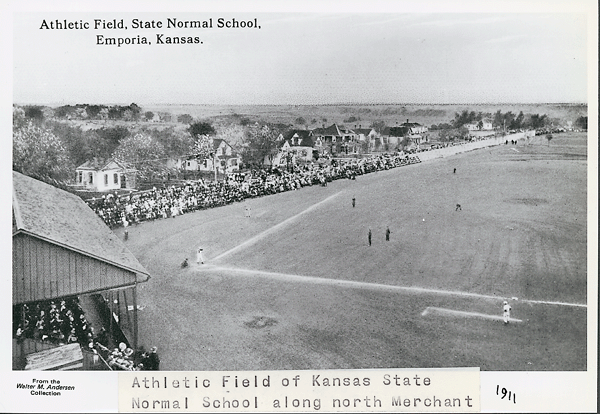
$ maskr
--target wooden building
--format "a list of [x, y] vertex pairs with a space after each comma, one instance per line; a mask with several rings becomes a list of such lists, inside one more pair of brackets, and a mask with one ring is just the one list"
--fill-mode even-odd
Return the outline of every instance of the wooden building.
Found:
[[128, 326], [123, 326], [123, 332], [132, 346], [137, 347], [137, 302], [136, 288], [138, 283], [148, 281], [148, 273], [123, 243], [79, 197], [13, 171], [12, 248], [12, 292], [13, 306], [70, 297], [103, 293], [111, 307], [116, 294], [118, 309], [110, 311], [112, 324], [112, 315], [133, 314], [114, 322], [120, 324], [129, 319]]
[[105, 160], [95, 158], [95, 159], [88, 161], [76, 168], [76, 181], [77, 185], [86, 189], [95, 191], [102, 192], [120, 189], [135, 189], [136, 185], [136, 170], [127, 166], [123, 163], [113, 159]]

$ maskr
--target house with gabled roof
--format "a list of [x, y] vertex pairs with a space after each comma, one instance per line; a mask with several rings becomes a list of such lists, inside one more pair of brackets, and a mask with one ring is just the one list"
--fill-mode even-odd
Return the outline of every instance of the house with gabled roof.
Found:
[[401, 126], [406, 127], [409, 129], [411, 135], [423, 134], [424, 133], [428, 132], [428, 127], [414, 122], [409, 122], [408, 118], [405, 123], [401, 124]]
[[375, 141], [376, 138], [380, 136], [375, 129], [371, 128], [362, 128], [359, 124], [358, 128], [354, 128], [353, 131], [356, 135], [356, 140], [360, 145], [362, 149], [369, 150], [372, 148], [371, 143]]
[[[282, 134], [283, 139], [279, 141], [278, 151], [277, 153], [270, 162], [272, 166], [281, 166], [289, 164], [295, 164], [301, 162], [310, 162], [313, 160], [314, 142], [311, 130], [300, 130], [294, 129]], [[266, 159], [264, 163], [269, 164]]]
[[[123, 334], [133, 349], [137, 346], [137, 318], [136, 293], [137, 285], [148, 280], [150, 275], [123, 243], [88, 206], [81, 198], [45, 183], [13, 171], [12, 216], [12, 299], [13, 307], [76, 296], [103, 295], [117, 298], [116, 302], [110, 301], [110, 316], [115, 302], [119, 308], [113, 308], [119, 315], [131, 312], [125, 304], [132, 304], [132, 317], [111, 322], [119, 325]], [[43, 349], [47, 350], [47, 344], [37, 343], [34, 338], [19, 342], [13, 342], [13, 355], [20, 358]], [[44, 363], [35, 365], [43, 368]]]
[[482, 119], [482, 120], [467, 124], [463, 125], [470, 131], [489, 131], [493, 130], [493, 125], [491, 120], [489, 119]]
[[211, 138], [211, 156], [202, 159], [194, 156], [191, 156], [180, 162], [184, 169], [188, 171], [203, 171], [207, 172], [216, 171], [220, 173], [225, 173], [239, 170], [241, 162], [241, 157], [235, 153], [231, 145], [224, 140], [223, 139]]
[[340, 155], [360, 152], [360, 145], [357, 138], [357, 134], [352, 130], [338, 125], [334, 123], [330, 127], [317, 128], [312, 131], [314, 137], [320, 145], [319, 152], [323, 154]]
[[411, 142], [418, 145], [422, 142], [426, 142], [429, 136], [423, 135], [428, 132], [428, 127], [414, 122], [409, 122], [408, 118], [405, 123], [401, 124], [400, 126], [407, 129], [408, 131], [407, 137], [409, 138]]
[[122, 189], [134, 189], [136, 185], [136, 170], [119, 161], [112, 159], [106, 160], [95, 158], [92, 160], [88, 161], [76, 168], [76, 184], [90, 190], [101, 192]]

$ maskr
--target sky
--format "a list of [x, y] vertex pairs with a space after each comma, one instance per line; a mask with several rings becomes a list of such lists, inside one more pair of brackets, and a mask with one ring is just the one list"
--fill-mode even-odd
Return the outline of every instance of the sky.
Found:
[[[105, 12], [16, 12], [13, 19], [13, 102], [21, 104], [129, 103], [202, 104], [324, 104], [349, 103], [490, 103], [587, 102], [588, 48], [587, 14], [542, 12], [536, 13], [467, 13], [329, 12], [325, 13], [277, 12], [161, 12], [157, 13]], [[169, 18], [181, 21], [212, 21], [213, 28], [166, 28]], [[201, 44], [158, 44], [157, 35], [197, 37]], [[57, 21], [90, 23], [90, 28], [65, 30], [41, 28]], [[217, 28], [219, 19], [256, 22], [261, 28]], [[135, 44], [144, 37], [152, 44], [106, 45], [97, 39], [99, 35], [105, 38], [133, 38]], [[94, 28], [94, 19], [123, 21], [126, 30]], [[162, 22], [163, 28], [135, 29], [134, 18], [146, 22]]]

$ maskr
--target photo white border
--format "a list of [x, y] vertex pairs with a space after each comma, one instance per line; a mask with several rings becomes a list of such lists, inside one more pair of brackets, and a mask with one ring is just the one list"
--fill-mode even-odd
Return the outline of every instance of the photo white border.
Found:
[[[595, 411], [597, 402], [597, 321], [598, 309], [597, 264], [598, 144], [598, 81], [598, 6], [596, 1], [535, 1], [531, 0], [482, 2], [478, 1], [451, 2], [443, 1], [348, 1], [344, 2], [307, 0], [286, 2], [266, 1], [191, 1], [173, 0], [168, 2], [160, 1], [102, 1], [92, 2], [58, 1], [54, 2], [40, 1], [3, 2], [0, 8], [0, 49], [3, 56], [0, 62], [2, 109], [0, 113], [0, 129], [5, 137], [6, 146], [1, 164], [2, 174], [9, 182], [10, 153], [13, 94], [12, 87], [12, 12], [64, 11], [99, 12], [186, 12], [190, 11], [215, 12], [339, 12], [342, 7], [344, 12], [360, 13], [373, 12], [399, 12], [404, 13], [429, 12], [504, 12], [535, 13], [540, 11], [561, 13], [581, 11], [588, 14], [588, 77], [589, 93], [587, 102], [589, 111], [588, 170], [588, 347], [588, 372], [481, 372], [482, 411], [487, 412], [574, 412]], [[6, 393], [0, 399], [0, 412], [117, 412], [117, 372], [66, 372], [38, 373], [41, 378], [60, 378], [64, 384], [74, 384], [87, 391], [55, 400], [24, 398], [14, 391], [16, 382], [31, 382], [32, 372], [12, 372], [10, 358], [1, 358], [0, 363], [1, 377], [0, 384]], [[512, 410], [489, 394], [489, 389], [507, 383], [522, 396], [521, 403]], [[8, 275], [4, 279], [5, 315], [13, 315], [9, 308], [11, 287]], [[6, 231], [3, 245], [6, 256], [10, 254], [12, 244], [8, 236], [9, 218], [2, 220], [2, 229]], [[9, 190], [0, 195], [3, 210], [7, 215], [12, 202]], [[5, 356], [10, 355], [11, 344], [6, 335], [0, 341]], [[7, 332], [11, 329], [11, 319], [3, 317], [0, 321], [2, 331]]]

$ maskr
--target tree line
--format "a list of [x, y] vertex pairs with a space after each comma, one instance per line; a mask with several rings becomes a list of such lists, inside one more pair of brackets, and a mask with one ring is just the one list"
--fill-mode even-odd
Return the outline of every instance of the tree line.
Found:
[[59, 118], [45, 116], [41, 107], [30, 106], [26, 107], [13, 106], [13, 170], [52, 183], [59, 182], [66, 183], [74, 181], [76, 167], [94, 159], [103, 160], [116, 159], [136, 169], [140, 180], [162, 178], [177, 172], [172, 168], [167, 168], [167, 160], [194, 157], [199, 159], [212, 158], [215, 154], [210, 142], [212, 138], [225, 139], [247, 163], [257, 165], [276, 148], [276, 139], [283, 130], [283, 125], [248, 123], [244, 126], [234, 123], [216, 126], [205, 120], [186, 119], [190, 125], [154, 126], [150, 124], [130, 125], [107, 124], [99, 128], [86, 128]]
[[[33, 177], [68, 182], [74, 180], [76, 167], [95, 158], [105, 160], [114, 158], [137, 169], [140, 180], [162, 177], [175, 172], [166, 167], [166, 160], [185, 157], [212, 158], [214, 154], [209, 142], [211, 138], [225, 139], [248, 167], [260, 167], [264, 159], [275, 154], [278, 144], [277, 138], [290, 129], [290, 125], [254, 121], [236, 114], [227, 122], [216, 124], [184, 114], [177, 115], [178, 124], [127, 123], [123, 124], [107, 122], [96, 128], [82, 127], [72, 118], [119, 120], [153, 119], [154, 115], [150, 110], [145, 112], [137, 105], [133, 103], [125, 106], [90, 105], [86, 104], [66, 105], [54, 109], [38, 106], [13, 106], [13, 169]], [[556, 122], [545, 115], [504, 112], [498, 111], [494, 114], [466, 110], [456, 114], [451, 122], [431, 126], [430, 130], [440, 129], [440, 140], [466, 139], [469, 134], [466, 124], [481, 122], [485, 119], [491, 119], [495, 128], [517, 129], [526, 128], [543, 128]], [[383, 120], [374, 120], [369, 127], [382, 134], [386, 128], [391, 136], [406, 137], [409, 131], [405, 125], [387, 128]], [[575, 123], [576, 128], [587, 129], [587, 117], [579, 117]], [[401, 146], [409, 144], [408, 140], [401, 140]]]

